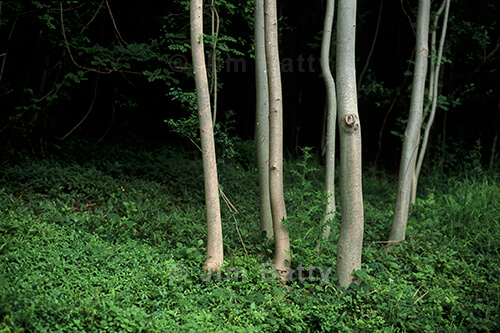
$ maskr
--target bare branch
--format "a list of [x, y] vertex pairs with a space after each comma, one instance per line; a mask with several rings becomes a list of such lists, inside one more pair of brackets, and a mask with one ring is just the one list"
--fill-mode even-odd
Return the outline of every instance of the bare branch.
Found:
[[103, 0], [99, 6], [98, 7], [98, 8], [95, 13], [87, 24], [84, 26], [80, 32], [81, 33], [83, 33], [86, 28], [88, 28], [88, 27], [95, 19], [100, 10], [100, 9], [102, 6], [105, 0]]
[[79, 123], [65, 135], [59, 140], [63, 140], [66, 138], [84, 122], [90, 113], [93, 108], [97, 92], [98, 80], [99, 76], [97, 76], [96, 81], [93, 98], [89, 109], [85, 116], [81, 119]]
[[357, 88], [359, 92], [359, 90], [365, 73], [368, 68], [374, 49], [377, 39], [380, 26], [381, 18], [382, 16], [383, 0], [381, 0], [378, 15], [377, 23], [375, 32], [371, 47], [368, 55], [363, 69], [359, 77], [358, 83], [358, 87]]
[[106, 0], [106, 5], [112, 21], [114, 27], [115, 33], [117, 36], [118, 41], [120, 44], [121, 45], [120, 41], [124, 43], [123, 44], [127, 45], [129, 44], [125, 42], [120, 33], [118, 29], [111, 10], [108, 0]]
[[113, 70], [110, 70], [106, 72], [81, 66], [75, 61], [71, 52], [67, 39], [64, 26], [63, 11], [62, 1], [61, 3], [60, 1], [60, 12], [61, 26], [64, 39], [66, 47], [68, 51], [70, 57], [75, 66], [81, 69], [94, 72], [101, 74], [109, 74], [113, 72]]

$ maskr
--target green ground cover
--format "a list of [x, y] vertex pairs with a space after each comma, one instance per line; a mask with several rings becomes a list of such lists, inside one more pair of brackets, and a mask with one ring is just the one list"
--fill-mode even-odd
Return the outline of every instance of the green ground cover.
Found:
[[201, 165], [198, 153], [165, 147], [96, 146], [86, 142], [76, 142], [62, 153], [36, 159], [12, 153], [1, 165], [0, 196], [0, 332], [315, 332], [320, 331], [343, 332], [495, 332], [500, 330], [500, 191], [498, 174], [471, 164], [453, 175], [432, 174], [423, 179], [418, 199], [410, 219], [406, 242], [387, 249], [386, 245], [395, 197], [395, 183], [382, 174], [371, 174], [364, 177], [365, 219], [365, 241], [362, 270], [355, 273], [363, 280], [361, 286], [341, 292], [335, 285], [336, 240], [339, 228], [339, 215], [332, 223], [332, 235], [319, 256], [313, 249], [319, 233], [324, 200], [322, 193], [323, 170], [319, 161], [306, 152], [300, 160], [286, 162], [286, 195], [295, 279], [284, 285], [265, 271], [271, 261], [273, 244], [259, 232], [257, 172], [249, 143], [239, 142], [237, 149], [240, 154], [219, 163], [220, 182], [225, 194], [237, 212], [222, 202], [225, 264], [222, 275], [205, 276], [201, 270], [206, 250], [206, 236]]

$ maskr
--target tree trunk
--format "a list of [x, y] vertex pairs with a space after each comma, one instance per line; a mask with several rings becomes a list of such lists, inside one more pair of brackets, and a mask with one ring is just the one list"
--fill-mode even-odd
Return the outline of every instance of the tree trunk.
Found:
[[321, 67], [322, 73], [325, 83], [327, 98], [327, 105], [325, 155], [325, 189], [327, 196], [327, 202], [323, 219], [323, 232], [320, 239], [316, 245], [316, 250], [320, 251], [321, 242], [327, 240], [330, 234], [331, 228], [328, 224], [334, 219], [336, 210], [335, 201], [335, 139], [337, 108], [337, 104], [334, 80], [332, 76], [329, 62], [330, 58], [330, 51], [331, 37], [334, 14], [335, 0], [328, 0], [326, 10], [324, 24], [324, 30], [321, 49]]
[[341, 287], [348, 286], [353, 282], [352, 271], [361, 269], [361, 257], [364, 226], [363, 198], [362, 193], [361, 152], [361, 131], [358, 113], [356, 85], [355, 62], [355, 40], [356, 0], [339, 0], [338, 4], [337, 27], [337, 65], [336, 70], [338, 105], [338, 114], [340, 141], [341, 203], [341, 227], [338, 244], [337, 271], [339, 278], [338, 282]]
[[[429, 87], [429, 97], [431, 101], [431, 109], [428, 121], [426, 126], [422, 143], [416, 167], [415, 176], [415, 180], [413, 184], [411, 204], [415, 204], [418, 181], [425, 154], [426, 153], [428, 140], [435, 116], [437, 107], [438, 91], [438, 87], [442, 57], [444, 48], [447, 26], [449, 14], [450, 0], [444, 0], [443, 4], [437, 13], [434, 23], [435, 28], [437, 25], [438, 19], [443, 9], [445, 9], [438, 53], [437, 56], [437, 60], [433, 60], [434, 53], [431, 57], [431, 71]], [[432, 34], [432, 41], [431, 50], [435, 50], [436, 31], [434, 30]]]
[[389, 241], [400, 241], [405, 239], [405, 235], [406, 229], [412, 184], [415, 178], [415, 166], [420, 136], [423, 108], [425, 85], [425, 80], [427, 72], [428, 51], [428, 37], [430, 5], [430, 0], [419, 0], [417, 22], [416, 45], [416, 57], [413, 76], [412, 90], [409, 117], [404, 137], [398, 183], [398, 188], [391, 231], [389, 237]]
[[286, 219], [286, 210], [283, 189], [283, 132], [282, 97], [280, 63], [279, 58], [277, 16], [276, 0], [265, 0], [265, 20], [266, 60], [268, 71], [268, 76], [270, 112], [269, 116], [270, 130], [270, 172], [269, 176], [271, 208], [272, 214], [275, 243], [274, 264], [280, 275], [281, 279], [287, 279], [289, 272], [289, 267], [291, 259], [288, 227], [283, 224], [283, 220]]
[[261, 230], [266, 232], [268, 238], [273, 238], [273, 225], [270, 200], [269, 179], [269, 97], [265, 45], [264, 0], [256, 0], [255, 5], [255, 22], [254, 26], [256, 70], [255, 74], [256, 78], [256, 132], [255, 139], [257, 147], [258, 171], [259, 179], [260, 201], [260, 208]]
[[191, 41], [194, 77], [195, 81], [200, 129], [201, 142], [204, 176], [205, 198], [207, 217], [207, 259], [205, 263], [204, 269], [211, 271], [217, 270], [223, 263], [223, 251], [222, 234], [219, 192], [215, 151], [208, 84], [205, 62], [203, 39], [203, 0], [190, 0]]

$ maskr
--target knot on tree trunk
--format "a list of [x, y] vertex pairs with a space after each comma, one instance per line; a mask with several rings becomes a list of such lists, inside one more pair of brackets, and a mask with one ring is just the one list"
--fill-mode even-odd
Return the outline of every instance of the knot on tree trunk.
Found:
[[349, 113], [343, 117], [343, 121], [341, 122], [341, 126], [344, 131], [351, 133], [355, 131], [359, 128], [359, 119], [357, 115]]

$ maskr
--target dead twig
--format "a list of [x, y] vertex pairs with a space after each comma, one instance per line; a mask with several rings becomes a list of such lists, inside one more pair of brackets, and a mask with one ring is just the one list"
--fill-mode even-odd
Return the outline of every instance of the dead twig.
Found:
[[416, 300], [413, 304], [414, 305], [421, 299], [430, 292], [428, 291], [425, 293]]
[[415, 297], [418, 292], [422, 287], [424, 285], [421, 285], [416, 291], [412, 297], [413, 299]]
[[232, 215], [233, 218], [235, 222], [235, 227], [239, 237], [241, 243], [246, 254], [247, 256], [248, 254], [240, 232], [238, 226], [237, 220], [235, 216], [239, 212], [230, 201], [224, 193], [220, 187], [220, 184], [219, 186], [219, 190], [223, 199], [227, 206], [228, 206], [229, 210], [233, 210], [234, 212]]

